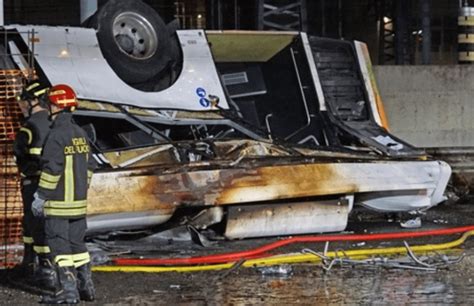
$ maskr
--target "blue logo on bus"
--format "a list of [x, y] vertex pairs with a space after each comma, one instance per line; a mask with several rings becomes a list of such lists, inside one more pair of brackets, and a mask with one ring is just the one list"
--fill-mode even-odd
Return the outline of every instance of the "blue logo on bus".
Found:
[[199, 101], [200, 104], [204, 107], [209, 107], [210, 103], [210, 101], [209, 100], [205, 98], [201, 98]]
[[206, 90], [203, 88], [199, 87], [196, 89], [196, 93], [199, 98], [200, 98], [199, 101], [200, 105], [204, 107], [209, 107], [210, 103], [210, 102], [206, 97]]
[[200, 97], [204, 97], [206, 96], [206, 92], [204, 88], [198, 87], [196, 90], [196, 94]]

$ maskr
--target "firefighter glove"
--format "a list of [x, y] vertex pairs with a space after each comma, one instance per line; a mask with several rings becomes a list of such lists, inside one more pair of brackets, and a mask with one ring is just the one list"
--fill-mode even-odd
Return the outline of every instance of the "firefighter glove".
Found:
[[44, 208], [45, 200], [41, 199], [38, 194], [37, 191], [34, 195], [34, 201], [33, 199], [31, 210], [32, 208], [32, 214], [36, 217], [40, 218], [44, 217]]

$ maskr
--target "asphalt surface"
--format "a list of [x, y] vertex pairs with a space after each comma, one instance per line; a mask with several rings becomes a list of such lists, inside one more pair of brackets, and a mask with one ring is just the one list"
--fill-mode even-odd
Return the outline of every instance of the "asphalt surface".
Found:
[[[328, 271], [324, 270], [321, 265], [310, 264], [284, 265], [271, 268], [246, 268], [242, 267], [232, 270], [186, 273], [115, 273], [94, 272], [93, 277], [97, 290], [97, 298], [95, 302], [81, 303], [89, 305], [175, 305], [268, 304], [408, 304], [416, 303], [427, 304], [470, 304], [474, 299], [474, 256], [474, 239], [470, 238], [461, 249], [448, 255], [450, 259], [457, 259], [462, 253], [466, 255], [460, 263], [454, 263], [433, 271], [399, 268], [366, 264], [351, 264], [335, 265]], [[128, 256], [156, 256], [167, 257], [192, 256], [231, 251], [250, 249], [278, 239], [279, 238], [252, 239], [237, 241], [220, 241], [209, 247], [204, 247], [191, 242], [152, 241], [148, 244], [138, 243], [129, 237], [106, 242], [111, 251], [136, 249], [136, 253]], [[439, 205], [423, 216], [421, 230], [474, 224], [474, 201], [462, 204]], [[0, 305], [23, 305], [36, 304], [41, 293], [33, 286], [10, 270], [0, 271]], [[413, 230], [401, 228], [396, 216], [388, 216], [371, 213], [361, 210], [352, 215], [347, 232], [364, 233]], [[334, 248], [345, 249], [376, 247], [399, 246], [404, 244], [400, 241], [369, 243], [343, 243], [330, 245]], [[445, 237], [427, 237], [422, 239], [410, 240], [410, 245], [447, 242], [456, 239], [460, 235], [453, 235]], [[278, 253], [297, 252], [307, 247], [321, 251], [324, 244], [298, 244], [279, 249]], [[407, 257], [394, 260], [406, 261]]]

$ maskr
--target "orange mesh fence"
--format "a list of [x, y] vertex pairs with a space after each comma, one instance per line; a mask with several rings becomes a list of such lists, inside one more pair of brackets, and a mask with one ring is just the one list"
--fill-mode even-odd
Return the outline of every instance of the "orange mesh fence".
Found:
[[0, 238], [3, 243], [1, 252], [0, 257], [0, 269], [13, 267], [20, 262], [23, 256], [22, 231], [22, 217], [13, 217], [9, 216], [7, 217], [3, 217], [0, 221]]
[[19, 70], [0, 70], [0, 179], [0, 237], [1, 241], [0, 250], [0, 268], [6, 268], [11, 267], [21, 261], [23, 255], [22, 238], [22, 202], [20, 190], [20, 179], [13, 156], [13, 142], [16, 132], [20, 127], [23, 116], [16, 99], [20, 92], [22, 87], [22, 72]]

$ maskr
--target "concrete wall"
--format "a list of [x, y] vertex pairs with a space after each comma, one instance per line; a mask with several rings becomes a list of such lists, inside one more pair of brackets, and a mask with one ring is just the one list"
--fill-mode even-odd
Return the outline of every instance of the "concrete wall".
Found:
[[474, 65], [451, 65], [447, 66], [374, 66], [374, 70], [381, 96], [385, 106], [391, 132], [415, 146], [430, 147], [474, 146]]

